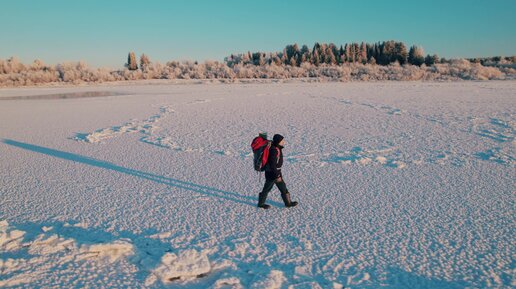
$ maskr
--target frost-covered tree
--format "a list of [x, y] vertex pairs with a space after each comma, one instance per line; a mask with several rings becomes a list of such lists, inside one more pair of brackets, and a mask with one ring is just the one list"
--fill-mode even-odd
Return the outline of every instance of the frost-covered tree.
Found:
[[282, 64], [287, 65], [289, 64], [289, 60], [287, 54], [286, 49], [284, 49], [281, 55], [281, 58]]
[[395, 42], [391, 40], [392, 41], [386, 41], [382, 43], [381, 44], [381, 52], [379, 58], [377, 58], [377, 62], [382, 65], [387, 65], [391, 63], [396, 61], [396, 44]]
[[395, 45], [395, 55], [396, 61], [397, 61], [402, 65], [406, 63], [407, 63], [408, 55], [408, 53], [406, 45], [402, 42], [396, 42]]
[[360, 46], [359, 53], [359, 57], [358, 61], [364, 64], [367, 62], [367, 47], [365, 43], [363, 41]]
[[249, 64], [251, 61], [251, 56], [249, 51], [248, 53], [244, 53], [242, 56], [242, 64]]
[[303, 45], [300, 51], [301, 55], [301, 63], [309, 62], [310, 60], [310, 50], [307, 45]]
[[290, 59], [290, 66], [297, 66], [297, 55], [293, 55]]
[[328, 46], [328, 48], [333, 56], [334, 57], [330, 57], [335, 59], [336, 60], [332, 63], [334, 64], [338, 64], [339, 60], [339, 50], [335, 44], [334, 43], [330, 43]]
[[335, 65], [337, 62], [333, 49], [332, 50], [331, 46], [327, 46], [329, 47], [326, 47], [325, 55], [325, 59], [324, 61], [326, 64]]
[[278, 57], [278, 53], [274, 53], [274, 55], [272, 57], [272, 63], [273, 63], [278, 66], [280, 66], [282, 62], [281, 58], [280, 57], [279, 55]]
[[150, 64], [150, 60], [147, 55], [143, 54], [140, 57], [140, 68], [143, 70], [149, 66]]
[[260, 65], [259, 62], [260, 64], [261, 53], [259, 52], [254, 52], [253, 54], [252, 52], [251, 59], [253, 61], [251, 61], [253, 65]]
[[427, 55], [424, 62], [426, 66], [430, 66], [435, 64], [438, 63], [439, 63], [439, 57], [435, 54], [433, 55]]
[[325, 43], [321, 43], [323, 44], [320, 44], [318, 52], [319, 54], [319, 63], [324, 64], [322, 63], [326, 63], [327, 59], [327, 45]]
[[343, 62], [351, 62], [351, 49], [350, 45], [346, 43], [345, 46], [345, 57]]
[[350, 43], [349, 50], [350, 48], [350, 53], [348, 57], [348, 61], [354, 63], [356, 60], [356, 54], [357, 54], [355, 50], [355, 45], [353, 42], [351, 45]]
[[377, 62], [378, 60], [381, 56], [381, 46], [379, 42], [374, 44], [373, 53], [371, 57], [374, 57]]
[[435, 64], [440, 62], [440, 59], [438, 55], [437, 54], [433, 54], [435, 55], [432, 55], [433, 63]]
[[323, 61], [321, 61], [323, 58], [321, 45], [317, 42], [316, 42], [312, 50], [311, 60], [312, 64], [320, 65], [319, 64]]
[[320, 61], [319, 54], [317, 49], [315, 49], [312, 51], [311, 62], [311, 63], [315, 65], [315, 66], [319, 66], [320, 65]]
[[338, 56], [337, 58], [338, 64], [341, 64], [345, 62], [345, 53], [344, 49], [342, 45], [341, 44], [338, 52]]
[[125, 66], [130, 70], [137, 70], [138, 68], [138, 67], [135, 54], [134, 52], [129, 52], [128, 56], [128, 60]]
[[353, 63], [360, 62], [360, 44], [358, 43], [354, 43], [352, 44], [353, 58]]
[[421, 66], [425, 61], [424, 51], [423, 48], [415, 45], [411, 47], [408, 56], [408, 62], [413, 65]]

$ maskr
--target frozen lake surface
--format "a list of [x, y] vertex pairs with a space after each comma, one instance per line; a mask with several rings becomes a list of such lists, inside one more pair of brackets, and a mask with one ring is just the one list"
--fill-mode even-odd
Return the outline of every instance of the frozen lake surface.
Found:
[[[516, 81], [492, 82], [420, 83], [416, 82], [162, 85], [98, 86], [71, 88], [0, 89], [0, 286], [81, 288], [85, 287], [182, 288], [515, 288]], [[276, 187], [269, 195], [270, 210], [256, 209], [257, 197], [264, 183], [253, 170], [250, 142], [260, 130], [284, 135], [286, 142], [283, 175], [293, 199], [301, 202], [296, 208], [284, 208]]]

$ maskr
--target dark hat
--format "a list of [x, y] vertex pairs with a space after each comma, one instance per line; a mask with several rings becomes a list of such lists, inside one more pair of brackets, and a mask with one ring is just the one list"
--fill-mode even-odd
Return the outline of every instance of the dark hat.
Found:
[[283, 136], [279, 134], [275, 134], [273, 137], [273, 143], [275, 144], [279, 144], [284, 138]]

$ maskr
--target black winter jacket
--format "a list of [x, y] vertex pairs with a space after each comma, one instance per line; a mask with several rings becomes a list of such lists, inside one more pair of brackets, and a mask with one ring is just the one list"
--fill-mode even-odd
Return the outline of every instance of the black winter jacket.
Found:
[[266, 180], [274, 180], [282, 176], [281, 169], [283, 162], [283, 155], [282, 151], [283, 147], [279, 145], [273, 144], [270, 147], [268, 159], [265, 169], [265, 174]]

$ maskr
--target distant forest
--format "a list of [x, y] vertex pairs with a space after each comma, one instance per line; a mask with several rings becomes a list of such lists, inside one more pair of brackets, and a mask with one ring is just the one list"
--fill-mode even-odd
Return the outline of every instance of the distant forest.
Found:
[[428, 55], [425, 57], [423, 49], [417, 46], [412, 46], [409, 50], [403, 42], [387, 41], [372, 44], [366, 43], [353, 43], [337, 46], [335, 44], [315, 43], [314, 47], [310, 50], [306, 44], [299, 48], [298, 44], [288, 45], [280, 52], [272, 53], [252, 52], [230, 56], [225, 58], [225, 62], [231, 66], [238, 63], [260, 65], [269, 64], [299, 66], [303, 63], [309, 63], [317, 66], [322, 64], [335, 65], [341, 65], [347, 63], [354, 63], [388, 65], [392, 63], [397, 62], [402, 65], [407, 63], [420, 66], [424, 63], [429, 66], [440, 61], [437, 55]]
[[247, 79], [300, 79], [311, 81], [373, 81], [396, 80], [445, 81], [466, 80], [516, 79], [516, 56], [505, 57], [499, 56], [483, 58], [455, 59], [447, 59], [425, 53], [422, 47], [413, 45], [409, 48], [402, 42], [390, 40], [376, 43], [350, 43], [338, 46], [332, 43], [315, 43], [311, 50], [306, 44], [300, 47], [296, 44], [288, 45], [280, 52], [250, 52], [235, 54], [225, 57], [223, 62], [207, 61], [200, 63], [196, 61], [170, 61], [165, 64], [154, 62], [144, 53], [137, 59], [135, 52], [129, 52], [123, 70], [113, 70], [105, 68], [92, 69], [83, 61], [62, 63], [55, 65], [46, 65], [40, 60], [36, 60], [27, 66], [14, 57], [4, 60], [0, 58], [0, 86], [16, 86], [37, 85], [53, 83], [73, 83], [71, 84], [151, 79], [210, 79], [222, 82], [236, 82]]

